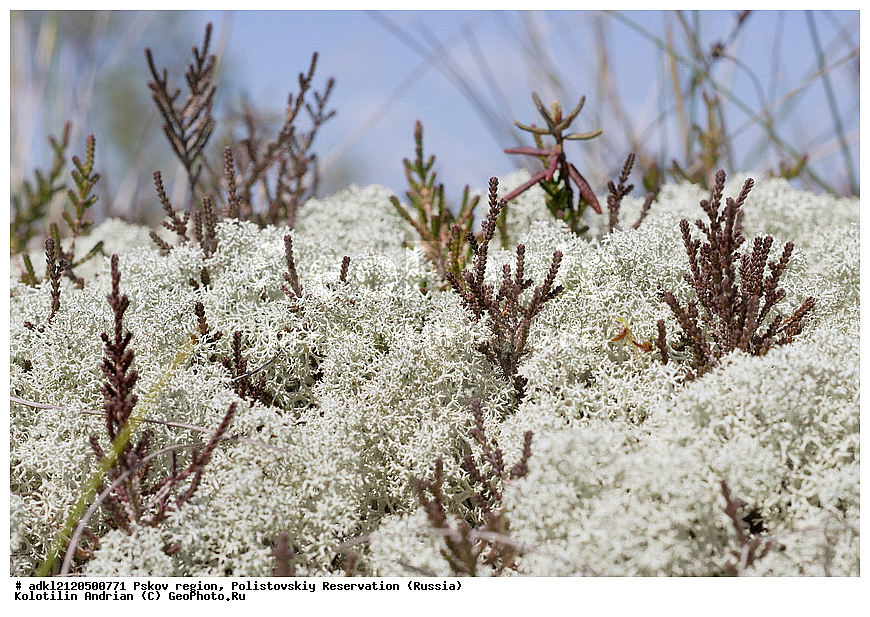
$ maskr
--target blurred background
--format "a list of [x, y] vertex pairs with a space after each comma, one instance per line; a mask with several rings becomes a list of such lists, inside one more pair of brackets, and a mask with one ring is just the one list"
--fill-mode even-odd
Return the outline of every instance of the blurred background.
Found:
[[[205, 154], [221, 165], [221, 145], [241, 138], [241, 111], [253, 110], [268, 129], [279, 130], [289, 93], [297, 94], [299, 73], [308, 69], [313, 51], [320, 52], [312, 88], [322, 92], [329, 77], [336, 78], [327, 106], [337, 114], [321, 125], [312, 148], [319, 158], [318, 195], [329, 195], [350, 183], [386, 185], [402, 198], [407, 187], [401, 159], [414, 156], [413, 123], [423, 122], [425, 153], [437, 155], [436, 169], [448, 200], [457, 201], [465, 184], [483, 192], [490, 176], [502, 176], [520, 167], [541, 168], [537, 159], [503, 153], [505, 148], [534, 144], [512, 121], [543, 124], [530, 95], [537, 91], [545, 105], [557, 99], [570, 111], [584, 94], [587, 102], [571, 129], [582, 132], [603, 128], [601, 138], [567, 143], [567, 154], [600, 195], [632, 150], [638, 158], [632, 179], [637, 186], [643, 173], [657, 172], [665, 182], [686, 176], [698, 180], [716, 169], [785, 175], [797, 187], [843, 195], [859, 195], [859, 11], [613, 11], [333, 11], [57, 12], [11, 12], [11, 189], [14, 196], [37, 169], [50, 169], [53, 155], [47, 136], [61, 136], [65, 122], [71, 122], [69, 154], [83, 155], [86, 134], [95, 134], [99, 200], [91, 213], [96, 222], [108, 215], [154, 224], [163, 216], [153, 188], [152, 171], [160, 169], [174, 204], [185, 202], [186, 178], [161, 129], [163, 122], [146, 84], [151, 79], [143, 49], [151, 47], [157, 67], [167, 67], [170, 83], [181, 89], [193, 46], [202, 46], [206, 23], [214, 24], [210, 51], [219, 57], [213, 115], [218, 122]], [[59, 193], [51, 208], [59, 213], [64, 196]]]

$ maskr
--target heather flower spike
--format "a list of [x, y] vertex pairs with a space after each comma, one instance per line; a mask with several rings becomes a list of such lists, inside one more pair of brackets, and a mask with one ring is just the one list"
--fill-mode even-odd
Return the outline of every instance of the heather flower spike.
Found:
[[[588, 204], [600, 215], [602, 211], [594, 192], [586, 180], [573, 164], [567, 161], [563, 146], [563, 140], [589, 140], [601, 134], [601, 129], [582, 133], [562, 134], [574, 121], [585, 103], [585, 96], [581, 97], [577, 106], [563, 119], [561, 105], [557, 100], [552, 104], [549, 110], [545, 108], [537, 94], [533, 92], [532, 97], [536, 107], [546, 123], [546, 128], [539, 127], [534, 124], [527, 125], [514, 121], [517, 127], [532, 134], [537, 147], [519, 147], [506, 149], [505, 153], [537, 156], [546, 167], [534, 173], [529, 180], [504, 197], [505, 201], [510, 201], [534, 185], [539, 183], [547, 194], [546, 201], [548, 207], [555, 217], [564, 220], [575, 233], [583, 233], [588, 228], [580, 224], [580, 217]], [[579, 192], [579, 197], [575, 205], [569, 180], [575, 184]], [[546, 135], [552, 136], [556, 143], [546, 147], [541, 139]]]
[[[633, 190], [634, 184], [626, 184], [633, 165], [635, 160], [635, 154], [631, 151], [627, 157], [616, 183], [612, 181], [607, 181], [608, 194], [607, 200], [609, 215], [609, 232], [613, 232], [616, 228], [619, 222], [619, 212], [623, 198]], [[653, 201], [657, 196], [659, 188], [653, 187], [652, 191], [647, 195], [639, 216], [631, 228], [636, 230], [646, 217]]]

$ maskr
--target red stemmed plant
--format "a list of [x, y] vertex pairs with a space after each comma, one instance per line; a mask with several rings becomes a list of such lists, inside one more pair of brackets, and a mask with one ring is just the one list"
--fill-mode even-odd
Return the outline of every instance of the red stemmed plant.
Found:
[[[515, 125], [522, 130], [532, 133], [537, 147], [519, 147], [506, 149], [505, 152], [511, 154], [523, 154], [538, 157], [546, 167], [534, 173], [531, 178], [504, 197], [505, 201], [509, 201], [536, 184], [540, 185], [546, 193], [546, 204], [555, 217], [565, 221], [575, 233], [584, 233], [587, 228], [581, 224], [580, 220], [585, 207], [589, 204], [598, 214], [603, 213], [591, 187], [576, 167], [566, 159], [563, 144], [564, 140], [589, 140], [601, 134], [601, 129], [583, 133], [562, 134], [577, 117], [585, 102], [585, 95], [568, 115], [563, 118], [562, 108], [558, 100], [552, 104], [549, 111], [544, 107], [537, 94], [533, 92], [532, 97], [539, 112], [545, 121], [547, 127], [539, 127], [534, 124], [526, 125], [515, 120]], [[579, 197], [575, 205], [569, 179], [575, 184], [579, 192]], [[546, 135], [552, 136], [556, 143], [545, 146], [542, 138]]]

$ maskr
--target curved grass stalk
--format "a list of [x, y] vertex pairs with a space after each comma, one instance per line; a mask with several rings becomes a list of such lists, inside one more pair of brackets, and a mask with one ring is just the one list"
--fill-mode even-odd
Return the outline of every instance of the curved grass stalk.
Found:
[[[206, 434], [213, 435], [216, 431], [185, 423], [175, 422], [145, 418], [133, 417], [136, 421], [156, 424], [171, 427], [191, 430]], [[256, 440], [234, 435], [235, 436], [221, 437], [221, 441], [233, 441], [253, 445], [278, 452], [285, 452], [282, 449], [262, 441]], [[43, 409], [66, 410], [71, 409], [62, 406], [50, 404], [44, 404], [13, 396], [9, 396], [10, 401], [26, 406]], [[104, 412], [89, 410], [81, 410], [81, 414], [104, 416]]]
[[104, 500], [112, 491], [129, 477], [142, 465], [162, 454], [171, 451], [198, 446], [200, 444], [178, 444], [166, 447], [142, 458], [122, 473], [111, 485], [104, 489], [93, 503], [79, 519], [68, 543], [64, 559], [60, 572], [60, 576], [67, 576], [79, 540], [90, 519]]
[[[98, 464], [96, 469], [89, 477], [72, 510], [66, 519], [63, 527], [57, 535], [45, 559], [35, 572], [35, 576], [46, 576], [50, 575], [62, 547], [72, 532], [85, 511], [86, 505], [93, 497], [109, 470], [115, 465], [119, 455], [126, 447], [134, 431], [142, 420], [138, 418], [132, 417], [121, 429], [112, 444], [112, 448]], [[153, 404], [157, 396], [168, 384], [174, 371], [191, 356], [193, 345], [188, 339], [178, 352], [169, 367], [140, 403], [147, 409]]]

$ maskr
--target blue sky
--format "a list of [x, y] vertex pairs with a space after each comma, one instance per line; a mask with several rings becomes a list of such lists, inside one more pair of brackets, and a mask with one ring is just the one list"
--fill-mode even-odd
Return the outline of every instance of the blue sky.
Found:
[[[324, 126], [315, 145], [323, 165], [324, 185], [333, 190], [347, 181], [385, 184], [400, 194], [406, 186], [401, 158], [413, 155], [412, 131], [416, 119], [424, 123], [426, 152], [437, 155], [439, 180], [445, 183], [448, 198], [456, 199], [465, 183], [482, 190], [491, 175], [504, 175], [527, 161], [503, 153], [504, 148], [532, 143], [510, 123], [540, 121], [530, 96], [536, 90], [546, 103], [558, 98], [570, 109], [584, 93], [588, 101], [573, 128], [580, 131], [603, 128], [603, 137], [589, 142], [573, 142], [568, 154], [599, 190], [616, 174], [631, 146], [632, 137], [651, 153], [680, 158], [681, 137], [668, 86], [670, 68], [653, 39], [665, 39], [668, 30], [680, 55], [690, 56], [682, 25], [674, 12], [524, 11], [201, 11], [189, 13], [186, 45], [167, 49], [156, 30], [147, 30], [128, 51], [141, 65], [144, 88], [145, 68], [141, 56], [144, 45], [154, 47], [158, 64], [171, 66], [178, 77], [192, 45], [199, 45], [205, 24], [212, 21], [229, 79], [219, 85], [217, 104], [232, 106], [243, 93], [256, 107], [281, 113], [289, 91], [296, 92], [298, 72], [307, 68], [313, 50], [321, 56], [314, 84], [319, 90], [330, 75], [337, 80], [331, 103], [338, 115]], [[770, 148], [758, 155], [759, 148], [771, 140], [747, 114], [798, 90], [796, 95], [770, 108], [780, 138], [798, 153], [808, 153], [822, 175], [838, 188], [849, 185], [849, 164], [843, 157], [830, 105], [834, 105], [852, 156], [853, 174], [857, 174], [859, 134], [857, 55], [859, 36], [857, 11], [754, 11], [725, 51], [737, 61], [719, 59], [710, 72], [740, 105], [723, 97], [723, 113], [737, 149], [732, 171], [775, 168], [779, 154]], [[736, 23], [737, 11], [683, 12], [686, 24], [700, 32], [703, 49], [728, 38]], [[828, 72], [830, 91], [820, 78], [800, 88], [819, 67], [810, 27], [815, 28], [828, 65], [854, 54]], [[602, 58], [608, 61], [610, 80], [601, 75]], [[619, 100], [625, 115], [614, 115], [612, 101]], [[678, 65], [685, 85], [689, 71]], [[146, 191], [151, 170], [139, 186]], [[131, 21], [141, 13], [124, 13]]]
[[[654, 125], [662, 73], [661, 56], [653, 43], [617, 16], [585, 11], [509, 12], [481, 11], [311, 11], [204, 13], [197, 17], [229, 32], [227, 51], [241, 77], [236, 85], [248, 92], [252, 100], [279, 108], [315, 49], [320, 53], [319, 77], [336, 76], [334, 103], [339, 115], [324, 128], [319, 150], [326, 166], [353, 165], [371, 182], [384, 183], [399, 191], [404, 185], [403, 171], [396, 155], [409, 156], [413, 153], [412, 130], [415, 119], [423, 121], [427, 151], [437, 155], [442, 180], [457, 193], [465, 183], [482, 188], [491, 175], [503, 175], [522, 162], [501, 151], [517, 144], [509, 142], [509, 134], [499, 134], [447, 66], [449, 62], [489, 108], [498, 109], [508, 126], [513, 119], [528, 122], [538, 119], [529, 93], [535, 89], [546, 102], [561, 97], [565, 106], [573, 106], [584, 93], [588, 101], [575, 126], [580, 130], [602, 127], [618, 141], [624, 131], [605, 113], [594, 29], [594, 20], [601, 20], [619, 94], [636, 121]], [[783, 95], [818, 68], [804, 12], [759, 11], [749, 17], [744, 30], [729, 51], [756, 74], [766, 94]], [[788, 138], [797, 150], [810, 152], [829, 141], [832, 126], [821, 81], [796, 101], [801, 108], [788, 121]], [[719, 78], [733, 85], [733, 93], [756, 111], [762, 104], [747, 72], [724, 63], [716, 68]], [[699, 14], [700, 31], [706, 44], [726, 39], [736, 22], [736, 11], [718, 11]], [[852, 22], [853, 41], [857, 42], [857, 12], [817, 13], [814, 20], [821, 42], [835, 39], [836, 23], [846, 30]], [[626, 12], [624, 17], [664, 39], [665, 18], [662, 12]], [[610, 156], [604, 155], [592, 166], [616, 171], [629, 150], [627, 144]], [[529, 59], [534, 44], [558, 74], [549, 77]], [[839, 100], [844, 119], [851, 112], [853, 135], [857, 152], [857, 99], [851, 105]], [[725, 112], [736, 130], [746, 118], [746, 114], [731, 104]], [[845, 173], [840, 156], [827, 163], [833, 171]], [[749, 129], [741, 134], [747, 151], [755, 141]], [[597, 144], [590, 142], [576, 146], [580, 157]], [[833, 81], [847, 78], [843, 69], [830, 72]], [[736, 157], [736, 165], [756, 162], [748, 155]], [[842, 47], [831, 54], [831, 61], [845, 54]], [[775, 66], [775, 45], [779, 45], [779, 66]], [[771, 71], [780, 74], [777, 82], [770, 81]], [[785, 35], [775, 41], [778, 26]], [[443, 44], [444, 54], [431, 53]], [[485, 77], [488, 70], [495, 83]]]

